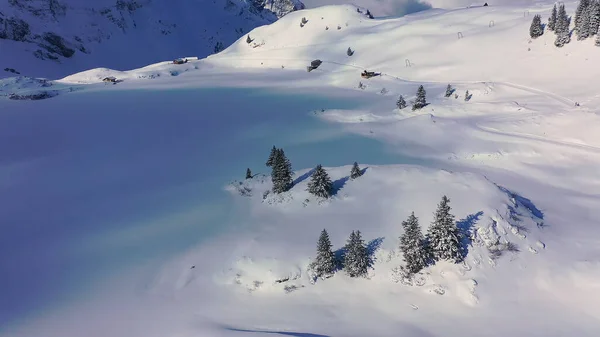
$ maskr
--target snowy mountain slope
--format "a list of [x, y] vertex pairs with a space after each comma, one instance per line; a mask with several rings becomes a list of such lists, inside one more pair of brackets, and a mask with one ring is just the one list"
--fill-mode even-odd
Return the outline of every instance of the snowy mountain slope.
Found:
[[[250, 31], [251, 44], [243, 37], [223, 53], [177, 66], [166, 62], [124, 72], [97, 68], [52, 82], [41, 90], [60, 90], [58, 97], [35, 102], [12, 101], [0, 96], [4, 144], [24, 144], [23, 149], [3, 147], [4, 203], [17, 209], [8, 213], [15, 223], [65, 223], [78, 229], [81, 223], [97, 223], [109, 229], [89, 235], [69, 233], [66, 237], [78, 236], [71, 253], [86, 264], [110, 265], [110, 279], [91, 286], [92, 272], [82, 272], [86, 291], [71, 286], [72, 303], [48, 304], [47, 310], [20, 321], [1, 333], [12, 336], [78, 336], [83, 330], [98, 336], [192, 336], [290, 335], [295, 336], [509, 336], [595, 336], [600, 328], [596, 302], [600, 264], [598, 217], [600, 141], [594, 126], [598, 124], [597, 70], [584, 64], [600, 62], [591, 41], [573, 42], [561, 49], [553, 47], [551, 33], [529, 43], [527, 34], [531, 16], [537, 11], [547, 16], [549, 4], [533, 7], [505, 7], [426, 11], [399, 19], [369, 20], [350, 6], [320, 8], [290, 14], [273, 24]], [[450, 196], [452, 212], [471, 241], [464, 265], [441, 262], [425, 269], [412, 285], [398, 282], [397, 267], [403, 264], [397, 248], [402, 222], [413, 210], [425, 231], [443, 194]], [[343, 272], [314, 284], [306, 267], [314, 255], [319, 231], [329, 230], [335, 249], [341, 249], [351, 230], [361, 229], [376, 261], [368, 279], [347, 277]], [[283, 146], [296, 170], [294, 188], [278, 197], [262, 195], [271, 187], [264, 162], [272, 145]], [[321, 163], [331, 175], [337, 193], [330, 201], [320, 202], [306, 192], [311, 167]], [[429, 105], [418, 111], [394, 108], [399, 94], [412, 101], [419, 84], [426, 88]], [[25, 78], [4, 80], [3, 92], [27, 93], [40, 90], [40, 83]], [[51, 199], [72, 207], [52, 207], [38, 217], [23, 206], [28, 199], [39, 207]], [[220, 192], [228, 179], [241, 179], [247, 166], [258, 175], [251, 180], [225, 185], [233, 196], [225, 202]], [[355, 180], [347, 179], [352, 161], [358, 161], [366, 174]], [[367, 81], [358, 75], [364, 68], [384, 73]], [[112, 75], [124, 81], [113, 86], [100, 83], [103, 77]], [[443, 96], [449, 81], [456, 89], [457, 98]], [[316, 57], [325, 63], [308, 73], [306, 67]], [[30, 140], [31, 129], [41, 130], [39, 139]], [[36, 274], [17, 272], [29, 282]], [[179, 254], [165, 254], [167, 245]], [[566, 56], [579, 62], [565, 64]], [[458, 28], [465, 37], [455, 39]], [[464, 100], [467, 89], [474, 97]], [[346, 56], [348, 46], [356, 53]], [[300, 28], [302, 16], [309, 20]], [[193, 240], [202, 242], [190, 249]]]
[[[13, 69], [25, 75], [40, 77], [61, 77], [74, 72], [100, 66], [122, 69], [133, 68], [166, 59], [172, 59], [190, 54], [203, 57], [221, 50], [245, 33], [258, 26], [270, 23], [291, 11], [305, 8], [299, 0], [274, 0], [264, 4], [240, 0], [201, 1], [197, 0], [162, 1], [158, 0], [106, 0], [84, 3], [80, 1], [58, 0], [31, 1], [27, 0], [11, 0], [0, 5], [0, 67]], [[10, 72], [3, 71], [0, 77], [15, 76]]]

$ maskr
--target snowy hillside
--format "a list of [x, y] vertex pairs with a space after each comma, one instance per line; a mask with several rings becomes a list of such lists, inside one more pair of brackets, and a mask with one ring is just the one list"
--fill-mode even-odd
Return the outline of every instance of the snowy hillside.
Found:
[[[13, 69], [23, 75], [54, 78], [61, 77], [74, 72], [101, 66], [123, 69], [138, 67], [166, 59], [172, 59], [186, 55], [203, 57], [221, 50], [242, 35], [255, 27], [273, 22], [278, 18], [292, 11], [305, 8], [299, 0], [275, 0], [266, 2], [242, 0], [221, 0], [211, 1], [189, 0], [170, 1], [156, 0], [98, 0], [91, 2], [67, 0], [9, 0], [0, 4], [0, 69]], [[1, 71], [0, 78], [14, 76], [11, 72]]]
[[[1, 287], [0, 330], [0, 336], [119, 336], [308, 336], [312, 337], [365, 336], [596, 336], [600, 328], [597, 300], [600, 296], [600, 229], [598, 222], [600, 148], [598, 96], [600, 49], [592, 39], [574, 40], [560, 48], [555, 46], [556, 34], [545, 27], [543, 36], [530, 38], [530, 27], [536, 13], [547, 23], [553, 3], [427, 10], [400, 18], [370, 19], [364, 9], [349, 5], [323, 7], [290, 13], [274, 23], [245, 33], [227, 49], [211, 57], [174, 64], [169, 60], [130, 70], [95, 68], [50, 81], [22, 76], [0, 80], [0, 179], [0, 218], [7, 219], [0, 241], [0, 255], [12, 257], [0, 262], [0, 273], [8, 275]], [[399, 238], [406, 235], [403, 224], [413, 212], [429, 245], [417, 239], [424, 265], [410, 275]], [[318, 277], [317, 241], [325, 228], [332, 244], [329, 262], [333, 273]], [[567, 15], [573, 16], [578, 3], [566, 3]], [[448, 196], [450, 209], [441, 212], [443, 196]], [[371, 78], [360, 77], [364, 70], [375, 72]], [[366, 265], [366, 274], [351, 274]], [[117, 83], [102, 83], [112, 75]]]

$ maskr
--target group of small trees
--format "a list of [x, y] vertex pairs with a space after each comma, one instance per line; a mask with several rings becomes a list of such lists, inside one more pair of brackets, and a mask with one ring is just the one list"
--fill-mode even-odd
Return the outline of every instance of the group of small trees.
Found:
[[[273, 186], [272, 191], [277, 194], [285, 192], [293, 187], [293, 181], [292, 176], [293, 172], [291, 163], [284, 153], [283, 149], [273, 146], [269, 156], [265, 164], [267, 167], [271, 167], [271, 178]], [[332, 196], [333, 192], [333, 183], [325, 169], [320, 164], [315, 167], [308, 185], [307, 191], [315, 196], [323, 198], [328, 198]], [[360, 168], [357, 162], [354, 162], [350, 174], [350, 179], [355, 179], [362, 176], [363, 172]], [[246, 175], [246, 179], [254, 178], [250, 169], [251, 168], [247, 168]]]
[[[412, 109], [413, 111], [418, 110], [428, 105], [426, 101], [426, 92], [423, 86], [424, 85], [420, 85], [417, 91], [416, 97], [414, 102], [412, 102]], [[399, 109], [403, 109], [407, 107], [407, 103], [402, 95], [400, 95], [396, 103], [396, 105]]]
[[[426, 92], [423, 86], [424, 85], [420, 85], [417, 91], [416, 97], [412, 105], [412, 111], [418, 110], [428, 105], [426, 98]], [[396, 103], [397, 109], [403, 109], [408, 106], [406, 101], [402, 95], [400, 95]], [[445, 94], [446, 98], [450, 97], [456, 90], [448, 83]], [[465, 101], [469, 101], [472, 96], [467, 89], [465, 96]], [[457, 94], [454, 98], [458, 98]]]
[[351, 277], [362, 277], [367, 275], [370, 264], [370, 259], [367, 247], [359, 230], [352, 232], [343, 250], [340, 262], [332, 250], [332, 245], [327, 231], [323, 228], [317, 244], [317, 254], [310, 267], [313, 271], [316, 277], [327, 278], [332, 276], [341, 266], [346, 273]]
[[450, 213], [449, 198], [443, 196], [434, 215], [434, 219], [425, 237], [422, 233], [417, 218], [413, 212], [402, 224], [405, 233], [400, 237], [400, 249], [403, 253], [403, 256], [406, 263], [404, 270], [407, 275], [411, 275], [417, 273], [425, 267], [438, 261], [445, 260], [455, 263], [460, 263], [463, 259], [463, 254], [461, 248], [461, 235], [454, 219], [454, 216]]
[[[448, 84], [446, 88], [445, 94], [444, 97], [448, 98], [452, 96], [452, 95], [456, 90], [450, 85], [452, 84]], [[465, 101], [469, 101], [471, 99], [472, 95], [473, 94], [470, 94], [468, 90], [466, 90], [464, 98]], [[455, 94], [455, 99], [457, 99], [458, 98], [458, 94]]]
[[570, 42], [570, 26], [571, 18], [567, 15], [564, 4], [559, 4], [558, 9], [555, 3], [551, 15], [548, 21], [548, 29], [555, 32], [556, 38], [554, 43], [556, 47], [561, 47]]
[[[403, 269], [407, 276], [414, 275], [429, 265], [441, 260], [459, 263], [464, 260], [463, 251], [461, 247], [461, 234], [451, 212], [450, 201], [447, 196], [443, 196], [434, 215], [434, 219], [425, 237], [422, 232], [418, 220], [413, 211], [408, 219], [402, 222], [404, 232], [399, 239], [399, 247], [403, 254], [403, 258], [406, 264]], [[330, 277], [341, 267], [351, 277], [357, 277], [366, 276], [371, 263], [367, 247], [362, 239], [360, 231], [353, 231], [344, 247], [342, 260], [338, 261], [333, 251], [328, 232], [324, 229], [321, 233], [317, 245], [317, 254], [310, 266], [317, 277], [325, 278]]]

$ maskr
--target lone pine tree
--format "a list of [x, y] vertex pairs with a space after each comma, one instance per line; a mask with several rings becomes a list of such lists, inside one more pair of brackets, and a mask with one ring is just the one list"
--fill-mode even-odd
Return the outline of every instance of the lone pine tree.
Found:
[[315, 260], [312, 264], [312, 268], [315, 273], [317, 277], [324, 277], [332, 275], [336, 270], [336, 261], [335, 256], [332, 250], [332, 245], [327, 231], [323, 229], [318, 240], [317, 247], [317, 254]]
[[250, 179], [252, 178], [252, 174], [250, 168], [247, 168], [246, 175], [246, 179]]
[[349, 276], [354, 277], [366, 276], [368, 272], [369, 262], [369, 258], [367, 248], [361, 236], [361, 232], [357, 230], [352, 232], [346, 244], [343, 264], [344, 270]]
[[359, 167], [357, 162], [354, 162], [353, 166], [351, 170], [350, 178], [353, 179], [355, 179], [359, 177], [363, 174], [360, 168]]
[[276, 149], [274, 158], [273, 159], [272, 172], [271, 176], [273, 185], [273, 193], [281, 193], [287, 191], [291, 187], [293, 183], [292, 176], [292, 167], [290, 162], [284, 153], [283, 149]]
[[596, 1], [592, 1], [589, 8], [589, 32], [590, 36], [596, 35], [597, 34], [600, 27], [600, 2]]
[[587, 38], [591, 35], [590, 32], [590, 25], [591, 5], [588, 5], [584, 10], [582, 14], [581, 15], [579, 22], [579, 26], [577, 29], [577, 39], [579, 40], [583, 40]]
[[590, 4], [590, 0], [581, 0], [578, 4], [578, 5], [575, 12], [574, 25], [574, 29], [577, 33], [581, 28], [582, 21], [586, 13], [588, 8]]
[[402, 95], [400, 95], [396, 103], [396, 104], [399, 109], [403, 109], [407, 107], [407, 104], [405, 100]]
[[266, 162], [266, 166], [268, 167], [272, 167], [274, 162], [275, 157], [277, 153], [277, 149], [274, 145], [273, 148], [272, 148], [269, 156], [267, 161]]
[[327, 198], [331, 196], [333, 185], [331, 180], [327, 173], [319, 163], [315, 169], [308, 184], [308, 192], [318, 197]]
[[426, 100], [426, 92], [423, 86], [424, 85], [420, 85], [417, 91], [416, 99], [415, 100], [413, 104], [412, 109], [414, 111], [422, 108], [426, 106], [427, 105]]
[[434, 216], [434, 220], [429, 228], [427, 236], [428, 246], [431, 255], [434, 261], [445, 260], [451, 261], [457, 263], [462, 261], [462, 255], [460, 247], [460, 234], [454, 220], [454, 216], [450, 213], [451, 209], [449, 205], [450, 200], [445, 196], [444, 196], [439, 204]]
[[530, 37], [534, 39], [543, 35], [543, 27], [541, 21], [541, 16], [539, 15], [534, 15], [530, 28]]
[[402, 225], [404, 229], [404, 233], [400, 238], [400, 249], [403, 253], [403, 256], [406, 263], [406, 270], [411, 274], [417, 273], [427, 265], [428, 257], [427, 249], [425, 243], [425, 239], [420, 228], [417, 217], [412, 212], [408, 219], [402, 222]]
[[450, 84], [448, 84], [446, 89], [445, 96], [447, 98], [451, 96], [454, 91], [454, 90]]
[[547, 26], [549, 30], [554, 31], [555, 29], [556, 24], [557, 20], [557, 7], [555, 3], [551, 14], [551, 15], [548, 20], [548, 26]]

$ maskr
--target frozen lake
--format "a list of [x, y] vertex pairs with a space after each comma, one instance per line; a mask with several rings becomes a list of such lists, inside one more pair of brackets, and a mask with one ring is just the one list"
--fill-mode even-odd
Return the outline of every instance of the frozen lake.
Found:
[[284, 148], [295, 169], [313, 167], [318, 163], [328, 166], [348, 165], [355, 161], [372, 164], [409, 163], [415, 162], [387, 151], [376, 141], [343, 132], [338, 126], [328, 124], [310, 116], [312, 110], [360, 108], [360, 100], [347, 97], [337, 98], [267, 92], [260, 89], [188, 89], [184, 90], [149, 90], [80, 92], [42, 101], [24, 102], [3, 101], [0, 116], [0, 213], [2, 231], [0, 238], [0, 304], [0, 326], [42, 313], [43, 309], [76, 299], [103, 279], [130, 266], [165, 257], [189, 248], [232, 224], [234, 218], [228, 196], [222, 187], [233, 179], [242, 179], [248, 166], [255, 173], [269, 173], [264, 164], [273, 145]]

